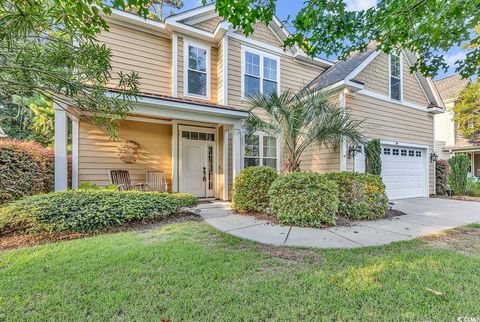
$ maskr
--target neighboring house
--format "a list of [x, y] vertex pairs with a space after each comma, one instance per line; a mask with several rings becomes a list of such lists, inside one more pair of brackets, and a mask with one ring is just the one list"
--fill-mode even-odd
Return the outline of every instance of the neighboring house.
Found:
[[449, 159], [455, 153], [466, 153], [471, 159], [471, 173], [480, 178], [480, 144], [472, 142], [464, 138], [459, 132], [455, 122], [453, 109], [456, 101], [460, 93], [469, 83], [469, 79], [463, 79], [458, 75], [453, 75], [436, 81], [435, 82], [437, 89], [444, 103], [446, 109], [445, 113], [441, 114], [435, 116], [435, 149], [440, 159]]
[[[118, 142], [110, 140], [108, 136], [96, 127], [83, 120], [77, 119], [56, 105], [56, 190], [66, 189], [66, 117], [72, 118], [72, 150], [73, 186], [86, 181], [102, 185], [109, 184], [108, 169], [129, 169], [133, 181], [144, 182], [146, 170], [166, 170], [169, 190], [191, 193], [200, 197], [230, 200], [233, 181], [242, 168], [251, 165], [268, 165], [280, 170], [281, 160], [280, 141], [260, 133], [249, 140], [244, 140], [241, 122], [247, 117], [248, 95], [257, 91], [265, 93], [291, 88], [300, 91], [308, 85], [311, 89], [328, 88], [339, 99], [341, 106], [363, 121], [362, 126], [367, 137], [382, 139], [383, 177], [390, 199], [427, 196], [434, 190], [433, 165], [430, 161], [430, 154], [433, 150], [433, 114], [442, 110], [442, 103], [431, 81], [419, 75], [409, 73], [409, 66], [415, 57], [404, 52], [400, 56], [380, 54], [372, 48], [345, 61], [334, 63], [318, 58], [312, 59], [296, 48], [284, 51], [281, 46], [288, 33], [277, 19], [267, 26], [261, 23], [255, 25], [255, 32], [247, 38], [217, 16], [213, 4], [168, 17], [164, 23], [143, 20], [133, 15], [117, 11], [108, 19], [110, 30], [97, 38], [112, 49], [113, 70], [137, 71], [142, 78], [140, 87], [142, 92], [135, 109], [119, 127], [119, 139], [139, 142], [142, 152], [139, 160], [132, 164], [122, 163], [117, 155]], [[362, 171], [363, 163], [361, 154], [355, 158], [349, 157], [349, 147], [344, 143], [337, 151], [323, 147], [313, 147], [303, 155], [302, 169], [323, 172], [350, 170]]]

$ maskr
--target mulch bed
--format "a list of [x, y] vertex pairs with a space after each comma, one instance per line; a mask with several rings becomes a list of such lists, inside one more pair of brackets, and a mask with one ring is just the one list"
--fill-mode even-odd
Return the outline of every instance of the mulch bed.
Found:
[[137, 230], [145, 231], [151, 229], [174, 223], [190, 221], [200, 221], [201, 217], [197, 214], [192, 212], [184, 212], [172, 217], [165, 219], [159, 219], [148, 221], [139, 221], [127, 223], [121, 226], [111, 228], [93, 233], [54, 232], [22, 235], [14, 235], [0, 236], [0, 251], [14, 249], [24, 247], [30, 247], [38, 245], [65, 241], [83, 238], [106, 233], [114, 233]]
[[[258, 213], [238, 212], [234, 212], [238, 215], [243, 216], [253, 216], [258, 220], [262, 220], [267, 221], [272, 224], [282, 225], [274, 215], [266, 213]], [[341, 216], [336, 216], [336, 223], [335, 227], [350, 226], [356, 225], [354, 223], [361, 220], [352, 220], [348, 218]], [[400, 216], [407, 214], [398, 210], [392, 209], [388, 209], [385, 215], [384, 219], [394, 218]], [[324, 226], [323, 228], [327, 228], [332, 226]], [[362, 220], [365, 221], [367, 220]]]
[[443, 199], [454, 200], [467, 201], [480, 202], [480, 196], [458, 196], [436, 195], [430, 195], [431, 198], [436, 198]]

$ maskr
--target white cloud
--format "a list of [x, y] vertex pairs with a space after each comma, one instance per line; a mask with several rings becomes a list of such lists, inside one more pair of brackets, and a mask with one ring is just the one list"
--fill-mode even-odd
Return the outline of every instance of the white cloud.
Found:
[[464, 51], [460, 49], [459, 51], [455, 52], [447, 53], [444, 57], [446, 63], [452, 68], [454, 68], [455, 64], [456, 61], [465, 59], [466, 57], [466, 55]]
[[359, 11], [368, 9], [376, 5], [377, 1], [375, 0], [346, 0], [347, 10], [352, 11]]

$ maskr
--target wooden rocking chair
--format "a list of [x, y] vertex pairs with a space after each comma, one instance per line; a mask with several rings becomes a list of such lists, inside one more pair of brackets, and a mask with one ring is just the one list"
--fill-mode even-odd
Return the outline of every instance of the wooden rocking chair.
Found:
[[109, 170], [108, 172], [109, 174], [110, 184], [116, 185], [119, 191], [128, 191], [133, 190], [146, 191], [147, 185], [143, 183], [132, 184], [130, 178], [129, 172], [126, 170]]
[[164, 171], [147, 171], [146, 176], [146, 184], [148, 191], [152, 191], [165, 192], [167, 191], [166, 172]]

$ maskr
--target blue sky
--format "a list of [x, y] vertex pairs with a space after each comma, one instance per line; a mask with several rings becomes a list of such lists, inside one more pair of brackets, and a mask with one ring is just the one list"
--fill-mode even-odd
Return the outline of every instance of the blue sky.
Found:
[[[277, 0], [277, 4], [276, 13], [281, 20], [285, 20], [289, 16], [293, 18], [303, 6], [304, 0]], [[459, 59], [463, 59], [465, 56], [464, 50], [460, 47], [453, 48], [444, 54], [447, 62], [451, 67], [447, 73], [440, 72], [434, 79], [437, 79], [454, 74], [454, 62]], [[347, 5], [350, 10], [363, 10], [375, 5], [377, 0], [346, 0]], [[184, 6], [182, 10], [185, 10], [200, 6], [201, 6], [201, 0], [184, 0]]]

